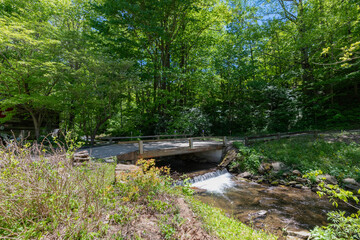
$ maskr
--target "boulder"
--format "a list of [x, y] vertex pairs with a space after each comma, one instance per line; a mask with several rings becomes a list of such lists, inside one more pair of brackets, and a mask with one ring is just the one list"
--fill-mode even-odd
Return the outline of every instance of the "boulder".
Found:
[[285, 171], [286, 169], [286, 165], [284, 163], [280, 162], [275, 162], [271, 164], [272, 168], [272, 171], [275, 173], [277, 173], [281, 171]]
[[294, 187], [299, 189], [303, 188], [303, 185], [301, 184], [295, 184]]
[[244, 172], [240, 174], [238, 174], [238, 177], [243, 178], [251, 178], [252, 176], [253, 175], [249, 172]]
[[302, 175], [300, 171], [298, 170], [294, 170], [293, 169], [292, 174], [297, 176], [300, 177]]
[[319, 175], [316, 177], [317, 181], [326, 181], [324, 182], [330, 184], [334, 185], [337, 185], [338, 183], [338, 182], [335, 177], [328, 174], [323, 174], [325, 175]]
[[358, 183], [355, 179], [351, 178], [345, 178], [344, 180], [343, 178], [344, 187], [347, 189], [354, 191], [356, 191], [360, 189], [360, 183]]
[[272, 168], [272, 164], [268, 163], [261, 163], [261, 164], [258, 169], [258, 171], [260, 174], [264, 174], [270, 172]]

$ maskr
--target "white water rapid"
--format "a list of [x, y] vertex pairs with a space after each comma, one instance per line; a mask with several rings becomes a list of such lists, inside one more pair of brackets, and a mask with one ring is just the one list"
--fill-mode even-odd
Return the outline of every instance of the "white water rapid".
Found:
[[224, 193], [225, 189], [231, 187], [233, 187], [235, 184], [232, 179], [232, 175], [225, 169], [224, 170], [220, 170], [215, 172], [208, 173], [200, 176], [198, 176], [190, 180], [191, 185], [198, 188], [207, 190], [209, 192], [221, 194]]

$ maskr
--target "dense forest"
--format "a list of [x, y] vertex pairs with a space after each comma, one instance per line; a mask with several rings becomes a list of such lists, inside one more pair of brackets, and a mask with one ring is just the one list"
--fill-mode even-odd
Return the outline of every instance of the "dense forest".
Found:
[[102, 133], [115, 135], [175, 133], [232, 135], [253, 132], [280, 132], [309, 129], [340, 128], [352, 128], [360, 124], [360, 1], [356, 0], [197, 0], [23, 0], [0, 0], [0, 110], [16, 109], [0, 121], [5, 122], [18, 112], [26, 112], [34, 125], [37, 138], [41, 133], [40, 128], [49, 110], [58, 113], [61, 129], [71, 129], [92, 139]]

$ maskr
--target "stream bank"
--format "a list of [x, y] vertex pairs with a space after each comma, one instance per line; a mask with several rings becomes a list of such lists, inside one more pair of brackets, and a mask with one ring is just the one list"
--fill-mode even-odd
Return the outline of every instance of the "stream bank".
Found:
[[225, 173], [212, 178], [194, 183], [194, 186], [206, 190], [204, 191], [198, 191], [196, 197], [203, 202], [215, 207], [222, 209], [228, 214], [234, 217], [244, 223], [258, 230], [264, 230], [276, 235], [281, 239], [307, 239], [310, 235], [310, 230], [317, 226], [323, 226], [327, 224], [327, 213], [331, 211], [340, 210], [350, 212], [353, 210], [342, 203], [337, 209], [325, 197], [321, 198], [309, 189], [301, 189], [283, 185], [273, 186], [269, 184], [253, 182], [249, 180], [241, 178], [237, 178], [229, 173]]

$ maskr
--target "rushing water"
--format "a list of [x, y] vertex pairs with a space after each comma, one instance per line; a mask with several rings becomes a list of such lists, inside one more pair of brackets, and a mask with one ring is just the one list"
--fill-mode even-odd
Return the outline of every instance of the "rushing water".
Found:
[[257, 229], [263, 229], [271, 232], [279, 236], [283, 239], [284, 230], [297, 232], [310, 230], [316, 226], [327, 225], [327, 214], [329, 211], [340, 210], [353, 211], [342, 204], [337, 210], [325, 197], [321, 198], [315, 193], [308, 190], [282, 186], [272, 186], [265, 184], [258, 184], [250, 181], [238, 180], [225, 170], [218, 170], [215, 168], [216, 164], [212, 164], [188, 161], [188, 156], [176, 157], [163, 159], [156, 164], [159, 166], [168, 166], [172, 169], [173, 177], [178, 179], [180, 175], [185, 174], [191, 178], [190, 182], [194, 188], [203, 189], [197, 195], [198, 199], [213, 206], [220, 208], [229, 214], [237, 218], [242, 222], [250, 225]]
[[193, 182], [192, 186], [200, 189], [204, 189], [209, 192], [212, 193], [222, 194], [227, 188], [234, 187], [235, 183], [232, 179], [232, 175], [226, 171], [226, 169], [222, 170], [220, 170], [215, 172], [209, 173], [193, 178]]
[[[258, 229], [265, 229], [279, 236], [283, 234], [284, 230], [297, 232], [311, 229], [316, 226], [327, 225], [327, 219], [326, 213], [337, 209], [328, 202], [327, 198], [319, 198], [318, 195], [309, 190], [299, 189], [283, 186], [271, 186], [245, 181], [241, 181], [233, 180], [231, 174], [224, 172], [217, 176], [198, 181], [193, 184], [194, 187], [205, 189], [208, 191], [199, 193], [197, 197], [202, 201], [211, 205], [222, 209], [234, 216], [243, 222], [249, 224]], [[341, 205], [340, 209], [351, 210]]]

